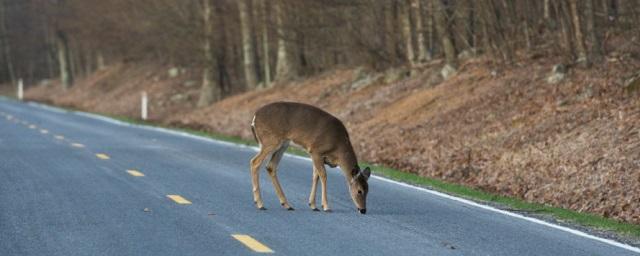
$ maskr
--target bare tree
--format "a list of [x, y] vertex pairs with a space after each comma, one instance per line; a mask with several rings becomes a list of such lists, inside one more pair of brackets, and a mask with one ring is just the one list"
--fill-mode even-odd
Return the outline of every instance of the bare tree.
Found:
[[385, 42], [385, 54], [387, 59], [392, 65], [395, 64], [397, 58], [396, 39], [396, 24], [395, 11], [397, 3], [396, 1], [384, 1], [383, 4], [383, 11], [385, 30], [384, 34]]
[[267, 6], [266, 1], [268, 0], [256, 0], [257, 6], [261, 13], [262, 14], [260, 22], [262, 23], [261, 30], [262, 37], [263, 59], [264, 87], [271, 87], [272, 83], [271, 78], [270, 53], [269, 42], [269, 26], [268, 28], [269, 21], [269, 15]]
[[470, 48], [474, 48], [476, 45], [476, 11], [475, 0], [467, 0], [463, 12], [465, 27], [464, 32], [466, 45]]
[[254, 48], [253, 35], [253, 31], [250, 20], [251, 18], [248, 5], [247, 0], [238, 0], [237, 3], [240, 16], [241, 29], [242, 33], [243, 62], [246, 86], [248, 89], [252, 89], [256, 88], [257, 84], [256, 71], [255, 67], [256, 65], [255, 60], [256, 58]]
[[442, 70], [443, 77], [448, 78], [451, 74], [456, 72], [458, 63], [457, 62], [457, 55], [456, 51], [448, 24], [447, 17], [446, 7], [441, 0], [430, 0], [435, 2], [433, 3], [434, 10], [433, 10], [435, 21], [435, 25], [438, 32], [445, 55], [445, 65]]
[[415, 57], [412, 40], [412, 35], [411, 16], [410, 18], [411, 11], [411, 7], [409, 2], [405, 1], [400, 5], [399, 17], [401, 26], [402, 35], [404, 44], [405, 55], [404, 53], [406, 63], [412, 68], [415, 64]]
[[99, 50], [98, 50], [96, 54], [96, 66], [98, 70], [103, 70], [106, 66], [105, 58], [103, 52]]
[[574, 27], [575, 39], [575, 47], [577, 51], [577, 57], [576, 62], [582, 65], [586, 66], [589, 62], [585, 44], [584, 41], [584, 37], [582, 31], [582, 27], [579, 10], [577, 4], [578, 6], [578, 0], [570, 0], [569, 2], [570, 4], [571, 14]]
[[600, 41], [598, 38], [595, 27], [595, 14], [594, 9], [593, 0], [585, 0], [584, 3], [586, 14], [585, 18], [587, 38], [588, 38], [591, 48], [591, 54], [597, 58], [601, 56], [602, 52]]
[[72, 68], [72, 64], [70, 60], [69, 45], [67, 36], [65, 32], [61, 30], [55, 31], [55, 34], [57, 55], [60, 74], [60, 78], [61, 84], [64, 90], [65, 90], [72, 86], [74, 78]]
[[220, 86], [214, 78], [216, 63], [216, 58], [214, 57], [213, 50], [214, 46], [212, 41], [214, 24], [212, 17], [213, 9], [209, 0], [201, 0], [202, 10], [203, 37], [202, 48], [204, 59], [204, 63], [202, 84], [197, 105], [199, 107], [207, 106], [213, 102], [219, 100], [221, 97], [221, 93]]
[[277, 41], [277, 57], [276, 72], [275, 81], [286, 81], [291, 79], [297, 77], [297, 70], [296, 66], [293, 62], [293, 54], [291, 51], [291, 47], [288, 42], [289, 36], [288, 30], [284, 28], [285, 24], [285, 19], [286, 15], [284, 7], [284, 0], [276, 0], [275, 6], [275, 12], [278, 38]]
[[550, 19], [550, 0], [544, 0], [543, 5], [543, 17], [545, 21], [546, 22], [548, 23]]
[[15, 75], [14, 66], [12, 58], [12, 53], [9, 39], [8, 35], [8, 31], [6, 22], [7, 18], [6, 5], [5, 0], [1, 0], [0, 3], [0, 43], [2, 46], [3, 55], [6, 66], [7, 72], [10, 80], [12, 84], [16, 84], [16, 79]]

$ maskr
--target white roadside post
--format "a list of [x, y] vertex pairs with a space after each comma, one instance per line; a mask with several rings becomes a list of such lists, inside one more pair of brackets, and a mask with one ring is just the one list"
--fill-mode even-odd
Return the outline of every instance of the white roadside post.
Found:
[[143, 91], [142, 93], [141, 106], [141, 116], [142, 120], [147, 120], [148, 116], [148, 99], [146, 91]]
[[19, 78], [18, 83], [17, 98], [22, 101], [23, 100], [24, 88], [23, 81], [24, 80], [20, 79]]

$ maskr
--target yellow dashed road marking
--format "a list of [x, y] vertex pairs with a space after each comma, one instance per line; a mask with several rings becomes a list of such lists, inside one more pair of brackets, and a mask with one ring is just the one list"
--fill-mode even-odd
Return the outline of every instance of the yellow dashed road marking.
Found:
[[54, 138], [60, 140], [64, 140], [64, 136], [60, 135], [55, 135]]
[[144, 174], [136, 170], [127, 170], [128, 173], [133, 176], [137, 177], [141, 177], [145, 176]]
[[28, 128], [32, 129], [36, 129], [37, 127], [34, 125], [29, 125]]
[[40, 132], [43, 134], [47, 134], [49, 131], [45, 129], [41, 129]]
[[167, 195], [167, 197], [171, 199], [175, 202], [179, 204], [192, 204], [192, 203], [181, 196], [179, 195]]
[[102, 153], [94, 154], [97, 155], [95, 156], [103, 160], [107, 160], [111, 158], [107, 155]]
[[251, 236], [247, 235], [237, 234], [233, 234], [232, 237], [239, 241], [252, 250], [259, 253], [272, 253], [274, 252], [270, 248], [251, 237]]
[[83, 148], [86, 147], [82, 144], [78, 143], [72, 143], [71, 146], [74, 147], [79, 148]]

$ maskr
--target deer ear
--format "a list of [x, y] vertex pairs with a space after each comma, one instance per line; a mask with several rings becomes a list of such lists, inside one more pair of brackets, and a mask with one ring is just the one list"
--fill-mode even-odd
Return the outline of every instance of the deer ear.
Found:
[[354, 168], [354, 170], [353, 168], [351, 172], [352, 176], [360, 175], [359, 174], [360, 171], [359, 168]]
[[362, 174], [365, 178], [366, 179], [368, 180], [370, 176], [371, 172], [370, 168], [368, 167], [367, 167], [361, 172], [361, 176]]

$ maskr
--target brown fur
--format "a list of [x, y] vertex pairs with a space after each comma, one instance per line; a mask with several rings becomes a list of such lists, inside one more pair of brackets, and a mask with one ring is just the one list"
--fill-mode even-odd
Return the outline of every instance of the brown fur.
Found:
[[300, 146], [307, 151], [313, 160], [314, 172], [312, 183], [312, 189], [309, 201], [310, 207], [315, 210], [315, 195], [316, 185], [319, 177], [322, 187], [322, 206], [325, 211], [329, 211], [326, 195], [326, 171], [323, 165], [338, 166], [342, 169], [349, 184], [352, 198], [356, 207], [364, 214], [366, 205], [367, 182], [370, 172], [368, 168], [361, 172], [357, 164], [357, 159], [350, 141], [347, 130], [340, 120], [328, 113], [316, 107], [307, 104], [288, 102], [276, 102], [264, 106], [256, 111], [252, 125], [252, 131], [261, 148], [260, 152], [252, 159], [251, 164], [254, 192], [254, 199], [258, 208], [264, 209], [260, 194], [258, 180], [258, 169], [266, 157], [271, 155], [267, 170], [271, 177], [281, 203], [286, 209], [292, 209], [287, 202], [276, 175], [278, 164], [290, 141]]

